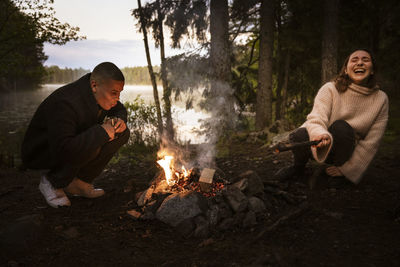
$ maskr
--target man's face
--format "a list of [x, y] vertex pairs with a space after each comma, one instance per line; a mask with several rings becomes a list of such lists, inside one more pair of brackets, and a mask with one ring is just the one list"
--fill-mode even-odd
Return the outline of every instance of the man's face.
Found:
[[98, 81], [92, 80], [91, 83], [92, 90], [93, 92], [98, 105], [100, 105], [102, 109], [107, 110], [108, 110], [115, 106], [119, 100], [120, 94], [123, 89], [124, 85], [124, 82], [120, 81], [112, 80], [106, 80]]

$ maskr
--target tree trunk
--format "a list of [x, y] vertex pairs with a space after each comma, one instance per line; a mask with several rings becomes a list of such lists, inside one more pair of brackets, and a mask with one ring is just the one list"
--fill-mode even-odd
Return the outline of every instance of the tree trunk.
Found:
[[372, 9], [374, 14], [371, 18], [370, 22], [371, 22], [370, 46], [370, 48], [372, 52], [376, 57], [379, 53], [379, 47], [381, 38], [380, 33], [382, 25], [381, 20], [381, 18], [384, 18], [385, 16], [382, 11], [382, 4], [378, 3], [372, 2]]
[[228, 4], [228, 0], [211, 0], [210, 5], [210, 29], [211, 39], [210, 62], [211, 81], [210, 96], [210, 108], [214, 116], [218, 116], [223, 124], [227, 127], [227, 123], [233, 122], [228, 118], [234, 114], [233, 103], [233, 93], [230, 87], [231, 77], [231, 69], [230, 50], [228, 26], [229, 21]]
[[256, 115], [256, 129], [261, 130], [270, 124], [272, 119], [272, 61], [274, 26], [274, 0], [262, 0], [261, 7], [260, 36], [260, 54], [258, 74], [258, 88], [257, 92]]
[[334, 78], [337, 73], [337, 65], [338, 27], [338, 10], [339, 0], [324, 0], [324, 18], [323, 29], [322, 52], [322, 57], [321, 80], [322, 85]]
[[283, 61], [283, 50], [282, 46], [281, 27], [281, 20], [280, 7], [277, 7], [277, 16], [276, 14], [277, 19], [276, 23], [277, 27], [276, 31], [277, 35], [277, 78], [278, 76], [277, 83], [276, 93], [275, 114], [275, 121], [280, 120], [281, 120], [281, 116], [282, 114], [281, 110], [282, 106], [282, 89], [284, 76], [283, 67], [284, 62]]
[[166, 64], [165, 51], [163, 31], [163, 24], [164, 16], [162, 13], [159, 0], [157, 1], [158, 5], [157, 6], [158, 21], [159, 35], [160, 48], [161, 60], [161, 78], [163, 86], [163, 96], [165, 113], [166, 123], [166, 133], [165, 137], [171, 142], [174, 138], [174, 132], [172, 119], [171, 104], [171, 88], [169, 87], [167, 75]]
[[284, 117], [286, 113], [287, 101], [287, 94], [289, 77], [290, 65], [290, 58], [291, 60], [290, 54], [290, 50], [286, 50], [285, 62], [284, 69], [284, 76], [282, 88], [282, 101], [280, 110], [281, 114], [281, 116], [279, 117], [283, 118]]
[[163, 126], [161, 109], [160, 104], [157, 87], [156, 78], [153, 70], [149, 49], [148, 40], [146, 26], [144, 20], [142, 11], [141, 2], [140, 0], [137, 0], [140, 14], [140, 19], [141, 29], [143, 33], [143, 37], [147, 61], [148, 65], [148, 69], [152, 84], [153, 88], [153, 95], [156, 107], [157, 113], [157, 117], [158, 131], [161, 138], [163, 131]]

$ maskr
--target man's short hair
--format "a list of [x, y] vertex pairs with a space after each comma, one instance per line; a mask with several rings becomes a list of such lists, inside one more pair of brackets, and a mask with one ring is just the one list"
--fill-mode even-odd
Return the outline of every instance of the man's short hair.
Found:
[[99, 82], [107, 80], [111, 80], [120, 81], [124, 82], [125, 80], [124, 76], [120, 69], [113, 63], [109, 62], [105, 62], [98, 64], [92, 71], [90, 79]]

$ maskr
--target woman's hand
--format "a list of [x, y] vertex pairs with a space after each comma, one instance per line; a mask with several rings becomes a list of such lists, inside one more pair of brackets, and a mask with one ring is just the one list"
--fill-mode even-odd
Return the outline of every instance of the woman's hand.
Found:
[[330, 145], [331, 141], [331, 139], [329, 135], [328, 134], [324, 134], [316, 137], [311, 141], [321, 141], [320, 143], [315, 146], [318, 148], [319, 148]]
[[327, 168], [326, 168], [325, 172], [330, 176], [343, 176], [343, 175], [339, 168], [335, 166], [331, 166]]

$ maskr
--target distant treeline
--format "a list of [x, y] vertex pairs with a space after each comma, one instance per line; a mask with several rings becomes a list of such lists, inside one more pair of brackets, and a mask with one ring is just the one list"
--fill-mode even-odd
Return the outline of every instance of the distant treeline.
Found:
[[[124, 75], [126, 84], [151, 84], [151, 81], [149, 73], [147, 67], [126, 67], [121, 69]], [[153, 69], [156, 73], [160, 70], [159, 66], [154, 66]], [[157, 79], [158, 84], [159, 83], [159, 79]]]
[[[76, 69], [66, 68], [60, 68], [57, 66], [52, 66], [48, 67], [45, 67], [47, 74], [43, 82], [43, 83], [58, 84], [62, 84], [69, 83], [78, 79], [90, 71], [86, 69], [80, 68]], [[121, 69], [125, 77], [125, 84], [151, 84], [151, 82], [147, 67], [126, 67]], [[159, 71], [159, 66], [155, 66], [154, 69], [156, 72]]]
[[43, 82], [43, 83], [58, 84], [63, 84], [68, 83], [74, 81], [78, 79], [90, 71], [82, 68], [74, 69], [68, 68], [64, 68], [62, 69], [57, 66], [53, 66], [47, 67], [46, 65], [45, 69], [47, 73]]

